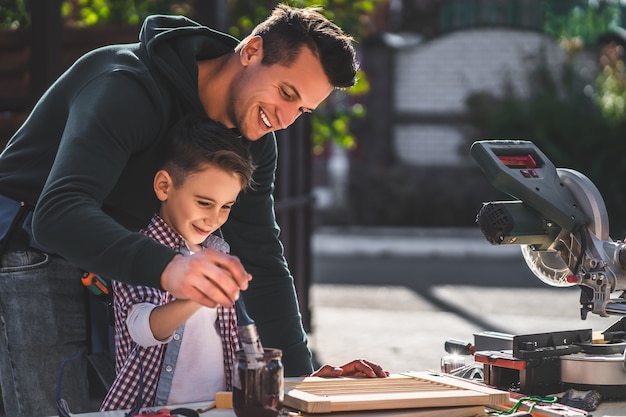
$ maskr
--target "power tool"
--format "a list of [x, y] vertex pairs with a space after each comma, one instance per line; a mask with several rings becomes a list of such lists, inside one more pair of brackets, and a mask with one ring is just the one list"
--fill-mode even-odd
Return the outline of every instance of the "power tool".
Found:
[[602, 316], [626, 315], [626, 280], [624, 243], [610, 239], [608, 215], [602, 196], [590, 179], [578, 171], [556, 167], [530, 140], [483, 140], [472, 143], [470, 153], [493, 185], [516, 200], [488, 202], [482, 204], [476, 219], [485, 238], [494, 245], [519, 244], [524, 258], [532, 273], [549, 285], [559, 287], [580, 286], [581, 317], [584, 321], [589, 312]]

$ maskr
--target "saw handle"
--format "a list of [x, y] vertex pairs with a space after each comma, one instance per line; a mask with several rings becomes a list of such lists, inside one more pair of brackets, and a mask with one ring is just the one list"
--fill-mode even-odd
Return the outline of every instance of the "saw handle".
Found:
[[447, 353], [463, 355], [474, 355], [474, 346], [469, 342], [453, 338], [451, 338], [445, 341], [444, 348]]

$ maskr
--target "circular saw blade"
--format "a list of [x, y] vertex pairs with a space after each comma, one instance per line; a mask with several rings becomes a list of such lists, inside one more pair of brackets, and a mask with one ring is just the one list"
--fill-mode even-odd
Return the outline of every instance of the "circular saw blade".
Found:
[[[559, 178], [574, 198], [579, 209], [587, 216], [588, 222], [586, 226], [589, 232], [602, 241], [609, 240], [609, 224], [607, 211], [602, 197], [598, 189], [589, 178], [577, 171], [569, 169], [557, 168]], [[567, 280], [572, 273], [567, 264], [556, 251], [537, 251], [530, 245], [522, 245], [521, 248], [523, 256], [530, 270], [541, 280], [549, 285], [559, 287], [567, 287], [577, 285]]]

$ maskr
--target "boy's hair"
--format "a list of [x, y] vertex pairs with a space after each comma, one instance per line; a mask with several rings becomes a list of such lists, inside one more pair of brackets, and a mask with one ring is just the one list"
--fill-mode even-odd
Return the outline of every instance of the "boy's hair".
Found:
[[250, 154], [241, 137], [232, 130], [203, 116], [192, 115], [184, 118], [173, 127], [170, 134], [170, 142], [167, 156], [162, 168], [168, 172], [172, 178], [175, 187], [182, 185], [187, 176], [201, 170], [204, 164], [209, 164], [230, 173], [239, 175], [242, 189], [251, 188], [253, 184], [252, 176], [255, 167]]
[[[336, 88], [345, 88], [352, 87], [356, 82], [356, 76], [359, 66], [354, 48], [352, 44], [353, 39], [340, 28], [321, 14], [319, 7], [293, 8], [284, 4], [279, 4], [265, 21], [256, 26], [246, 40], [253, 36], [261, 36], [263, 40], [263, 55], [262, 64], [267, 65], [280, 64], [286, 66], [290, 65], [297, 57], [303, 46], [307, 47], [319, 58], [324, 71], [330, 83]], [[245, 43], [244, 39], [235, 50], [239, 50]]]

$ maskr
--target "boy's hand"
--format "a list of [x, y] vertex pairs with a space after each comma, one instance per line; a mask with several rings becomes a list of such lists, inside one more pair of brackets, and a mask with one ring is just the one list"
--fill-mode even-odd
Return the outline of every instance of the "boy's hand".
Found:
[[211, 308], [219, 305], [230, 308], [238, 298], [240, 290], [246, 290], [252, 277], [245, 270], [237, 257], [211, 249], [206, 249], [189, 256], [176, 255], [168, 264], [161, 275], [161, 285], [163, 289], [171, 293], [176, 299], [186, 299], [194, 301]]

